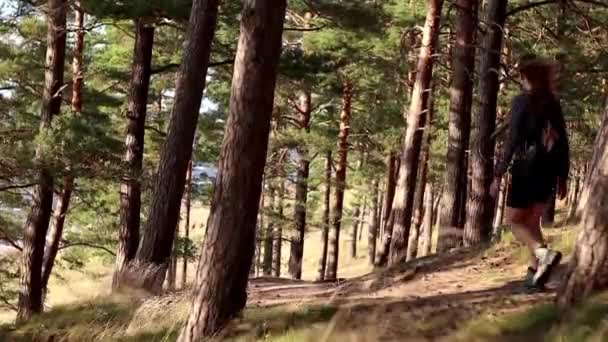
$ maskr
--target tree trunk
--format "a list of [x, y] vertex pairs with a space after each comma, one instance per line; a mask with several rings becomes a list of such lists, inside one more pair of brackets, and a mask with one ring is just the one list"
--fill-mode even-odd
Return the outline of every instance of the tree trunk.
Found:
[[265, 226], [265, 216], [264, 212], [265, 204], [265, 200], [266, 196], [264, 191], [267, 182], [266, 177], [263, 177], [261, 189], [262, 189], [259, 204], [259, 210], [257, 216], [256, 238], [255, 249], [253, 260], [253, 268], [252, 266], [254, 278], [260, 275], [260, 267], [262, 264], [262, 246], [264, 241], [260, 235], [263, 231]]
[[[190, 222], [191, 210], [192, 188], [192, 161], [190, 161], [186, 175], [185, 194], [184, 204], [186, 209], [184, 227], [184, 241], [189, 243], [190, 235]], [[186, 250], [183, 251], [186, 252], [183, 256], [182, 272], [181, 277], [181, 288], [186, 289], [187, 279], [188, 265], [189, 257]]]
[[412, 224], [412, 230], [408, 244], [407, 259], [408, 261], [416, 258], [418, 253], [420, 231], [422, 224], [424, 210], [425, 206], [424, 199], [427, 183], [428, 166], [430, 154], [430, 147], [432, 143], [432, 136], [431, 131], [433, 123], [434, 112], [433, 97], [434, 87], [431, 87], [430, 93], [428, 99], [428, 116], [423, 134], [426, 139], [424, 143], [424, 148], [422, 152], [419, 174], [420, 174], [416, 189], [414, 201], [414, 214]]
[[[581, 191], [579, 202], [577, 206], [577, 218], [581, 218], [583, 210], [586, 206], [588, 202], [592, 188], [590, 186], [591, 175], [593, 171], [597, 166], [599, 162], [601, 150], [600, 152], [596, 147], [593, 152], [591, 160], [588, 166], [588, 171], [585, 177]], [[608, 134], [601, 134], [601, 130], [596, 137], [595, 141], [593, 146], [603, 146], [608, 138]], [[602, 115], [602, 123], [608, 122], [608, 96], [606, 96], [604, 107]], [[605, 91], [608, 93], [608, 90]]]
[[372, 205], [370, 219], [368, 226], [368, 256], [370, 265], [375, 265], [376, 246], [379, 224], [379, 216], [380, 212], [379, 201], [379, 183], [378, 179], [374, 179], [372, 186]]
[[332, 158], [331, 151], [326, 152], [324, 175], [324, 183], [325, 187], [323, 197], [322, 222], [321, 247], [321, 255], [319, 260], [318, 275], [318, 280], [324, 280], [326, 271], [328, 247], [328, 238], [330, 226], [329, 219], [330, 221], [330, 210], [331, 188], [332, 164]]
[[332, 210], [332, 229], [330, 230], [328, 254], [328, 261], [325, 280], [336, 280], [339, 260], [339, 250], [340, 232], [343, 214], [343, 206], [346, 177], [348, 145], [348, 138], [350, 129], [352, 91], [352, 84], [350, 80], [346, 80], [343, 85], [343, 106], [340, 118], [340, 127], [337, 148], [338, 158], [336, 163], [335, 184], [335, 197]]
[[389, 264], [395, 264], [405, 259], [406, 255], [413, 208], [413, 204], [421, 146], [423, 128], [425, 124], [428, 108], [428, 101], [433, 71], [433, 55], [436, 48], [440, 27], [441, 11], [443, 0], [429, 0], [420, 53], [417, 68], [416, 82], [413, 90], [411, 103], [407, 117], [407, 124], [403, 146], [403, 155], [404, 159], [401, 164], [395, 197], [393, 202], [394, 224], [390, 248], [389, 259]]
[[73, 49], [72, 66], [72, 89], [71, 110], [76, 113], [82, 112], [83, 101], [82, 96], [82, 90], [84, 82], [84, 72], [83, 63], [85, 27], [84, 29], [85, 14], [81, 7], [81, 2], [77, 0], [75, 2], [75, 13], [74, 21], [76, 30], [75, 35], [75, 44]]
[[571, 192], [571, 202], [568, 206], [568, 211], [567, 220], [568, 222], [572, 222], [575, 220], [576, 216], [576, 207], [575, 203], [577, 203], [580, 187], [580, 179], [584, 173], [582, 170], [578, 172], [572, 181], [571, 181], [573, 185]]
[[397, 155], [395, 151], [391, 151], [386, 161], [386, 182], [385, 180], [386, 188], [382, 215], [382, 223], [380, 229], [382, 233], [380, 237], [384, 238], [386, 234], [385, 230], [389, 219], [390, 214], [392, 210], [392, 205], [396, 188], [396, 179], [397, 173], [396, 169], [397, 159]]
[[[310, 163], [307, 148], [299, 148], [299, 153], [300, 159], [297, 164], [295, 203], [294, 218], [295, 227], [291, 239], [291, 243], [289, 265], [289, 273], [293, 279], [301, 279], [302, 271], [302, 262], [304, 247], [304, 238], [306, 226], [307, 199], [308, 195], [308, 180]], [[301, 94], [297, 108], [299, 125], [301, 130], [309, 131], [311, 114], [311, 94], [309, 90]]]
[[194, 136], [197, 125], [209, 60], [210, 51], [216, 24], [219, 0], [195, 0], [192, 7], [183, 59], [177, 79], [174, 103], [165, 144], [162, 149], [147, 224], [135, 257], [121, 276], [121, 283], [127, 284], [131, 287], [158, 294], [162, 289], [162, 284], [170, 256], [180, 209], [180, 205], [185, 185], [185, 175], [192, 153]]
[[493, 234], [492, 234], [495, 239], [500, 237], [501, 233], [500, 230], [503, 223], [504, 215], [506, 204], [507, 193], [508, 175], [505, 175], [501, 180], [498, 196], [496, 208], [496, 213], [494, 217], [493, 226]]
[[584, 208], [582, 221], [574, 252], [557, 297], [557, 303], [562, 310], [570, 309], [583, 300], [596, 292], [605, 291], [608, 287], [608, 237], [608, 184], [608, 176], [605, 171], [608, 166], [608, 118], [605, 117], [601, 127], [597, 141], [599, 144], [595, 146], [593, 164], [588, 181], [588, 186], [594, 191], [590, 191], [588, 201]]
[[120, 189], [120, 217], [119, 234], [115, 266], [112, 285], [113, 290], [119, 290], [121, 285], [121, 275], [129, 263], [135, 257], [139, 243], [140, 233], [141, 187], [140, 179], [142, 172], [144, 146], [145, 124], [147, 112], [147, 104], [151, 73], [152, 57], [154, 41], [154, 27], [147, 24], [142, 20], [137, 20], [135, 29], [136, 33], [131, 74], [130, 90], [127, 114], [127, 124], [125, 144], [126, 150], [123, 158], [127, 171], [123, 177]]
[[202, 254], [196, 281], [196, 294], [187, 323], [178, 340], [182, 342], [199, 341], [213, 336], [246, 306], [248, 274], [254, 252], [256, 221], [267, 152], [273, 106], [275, 85], [282, 40], [283, 24], [286, 11], [286, 0], [250, 0], [244, 2], [241, 14], [241, 29], [232, 81], [230, 108], [219, 165], [215, 191], [210, 213], [207, 236], [201, 250]]
[[44, 297], [47, 292], [49, 279], [55, 262], [64, 228], [65, 219], [71, 198], [72, 193], [74, 186], [74, 178], [70, 175], [66, 175], [64, 178], [63, 187], [54, 211], [54, 221], [48, 233], [43, 261], [41, 284]]
[[473, 0], [457, 0], [455, 6], [457, 10], [456, 27], [456, 44], [454, 49], [452, 65], [453, 70], [452, 77], [448, 135], [448, 146], [446, 172], [446, 188], [444, 192], [441, 217], [441, 224], [438, 245], [438, 252], [444, 252], [459, 245], [462, 240], [462, 227], [460, 223], [461, 212], [464, 204], [461, 200], [466, 192], [467, 165], [465, 160], [469, 140], [471, 120], [471, 109], [473, 84], [471, 75], [474, 73], [475, 41], [477, 2]]
[[490, 188], [493, 178], [495, 139], [491, 136], [495, 129], [499, 81], [497, 71], [500, 67], [503, 34], [506, 15], [507, 2], [502, 0], [492, 0], [487, 3], [483, 22], [487, 25], [485, 35], [483, 36], [479, 68], [478, 101], [477, 110], [473, 118], [473, 142], [470, 162], [473, 175], [472, 180], [472, 187], [468, 197], [466, 221], [464, 235], [464, 246], [470, 246], [478, 245], [483, 241], [490, 241], [495, 205], [495, 199], [490, 196]]
[[556, 197], [556, 191], [554, 190], [551, 195], [545, 208], [541, 219], [542, 225], [544, 227], [552, 227], [555, 221]]
[[274, 225], [275, 192], [274, 185], [270, 185], [269, 188], [269, 199], [268, 208], [265, 209], [269, 215], [267, 215], [267, 221], [266, 229], [264, 235], [264, 255], [262, 265], [262, 274], [265, 276], [271, 276], [272, 274], [273, 243]]
[[434, 207], [433, 189], [431, 183], [427, 183], [425, 187], [425, 191], [424, 200], [425, 204], [424, 218], [422, 223], [421, 244], [421, 249], [418, 254], [419, 257], [423, 257], [427, 256], [431, 254], [432, 244], [433, 215]]
[[[74, 185], [74, 177], [70, 173], [70, 167], [68, 167], [66, 176], [64, 176], [63, 185], [53, 216], [54, 220], [48, 233], [43, 262], [41, 284], [42, 282], [43, 297], [47, 294], [48, 283], [57, 255], [59, 246], [63, 233], [66, 215], [68, 210]], [[72, 88], [71, 111], [75, 113], [82, 113], [82, 93], [84, 72], [83, 67], [84, 35], [85, 35], [84, 24], [85, 14], [80, 8], [80, 2], [76, 0], [76, 7], [74, 21], [76, 29], [75, 45], [73, 50], [72, 71]]]
[[362, 224], [360, 220], [362, 209], [363, 204], [359, 205], [358, 204], [353, 214], [354, 221], [353, 223], [353, 227], [351, 233], [351, 242], [350, 255], [353, 259], [357, 257], [357, 235], [361, 225], [362, 228]]
[[[28, 321], [33, 315], [41, 312], [43, 308], [43, 296], [41, 280], [46, 237], [52, 212], [53, 194], [53, 178], [49, 170], [42, 166], [39, 170], [31, 201], [31, 209], [24, 226], [22, 258], [20, 268], [20, 283], [17, 318], [18, 322]], [[62, 99], [61, 90], [63, 85], [66, 41], [66, 16], [67, 4], [65, 0], [48, 0], [47, 15], [47, 41], [45, 71], [45, 80], [43, 92], [40, 121], [40, 131], [50, 129], [53, 116], [59, 114]], [[40, 159], [40, 151], [38, 146], [36, 153], [36, 159]]]
[[284, 211], [284, 195], [285, 197], [284, 181], [281, 181], [279, 188], [278, 199], [278, 206], [277, 211], [279, 222], [275, 224], [273, 255], [273, 274], [276, 278], [281, 276], [282, 245], [283, 233]]

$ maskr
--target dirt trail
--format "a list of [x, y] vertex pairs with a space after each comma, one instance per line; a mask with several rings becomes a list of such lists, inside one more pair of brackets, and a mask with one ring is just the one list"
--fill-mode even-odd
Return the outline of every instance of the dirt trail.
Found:
[[526, 268], [515, 260], [512, 247], [503, 247], [485, 251], [456, 251], [444, 256], [435, 256], [415, 261], [339, 283], [318, 283], [265, 278], [253, 280], [250, 285], [250, 305], [254, 307], [266, 307], [283, 304], [299, 306], [336, 306], [340, 312], [333, 317], [334, 331], [349, 331], [357, 336], [373, 334], [373, 340], [400, 341], [439, 340], [448, 336], [465, 322], [482, 314], [500, 315], [525, 309], [532, 305], [552, 301], [561, 269], [557, 270], [548, 286], [548, 293], [529, 295], [522, 291], [522, 279]]

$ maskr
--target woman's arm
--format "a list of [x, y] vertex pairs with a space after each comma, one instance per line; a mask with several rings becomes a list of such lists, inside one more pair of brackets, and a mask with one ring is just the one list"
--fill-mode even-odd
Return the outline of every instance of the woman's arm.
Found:
[[515, 152], [524, 142], [525, 139], [524, 128], [526, 108], [528, 105], [528, 98], [524, 95], [519, 95], [514, 98], [511, 110], [511, 114], [510, 135], [505, 147], [504, 159], [498, 162], [495, 171], [495, 175], [497, 178], [501, 177], [507, 170]]

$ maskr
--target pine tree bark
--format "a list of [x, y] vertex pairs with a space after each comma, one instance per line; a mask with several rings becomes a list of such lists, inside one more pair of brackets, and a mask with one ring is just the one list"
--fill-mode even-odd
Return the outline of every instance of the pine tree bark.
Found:
[[370, 265], [375, 265], [376, 246], [379, 224], [380, 207], [379, 206], [379, 183], [378, 179], [374, 179], [372, 186], [372, 205], [370, 218], [368, 226], [368, 257]]
[[154, 293], [160, 293], [170, 257], [185, 184], [185, 174], [192, 154], [193, 142], [206, 78], [211, 46], [217, 20], [218, 0], [195, 0], [192, 7], [183, 59], [177, 79], [174, 103], [166, 140], [161, 153], [147, 224], [135, 257], [122, 274], [120, 283], [126, 284], [130, 287]]
[[421, 235], [421, 248], [418, 254], [418, 257], [423, 257], [427, 256], [431, 254], [432, 244], [433, 218], [434, 204], [434, 200], [432, 184], [430, 182], [425, 185], [424, 206], [425, 206], [424, 217], [422, 224]]
[[48, 234], [44, 254], [42, 270], [41, 285], [43, 293], [43, 297], [45, 297], [48, 289], [48, 283], [55, 262], [64, 228], [65, 220], [69, 206], [74, 186], [74, 179], [72, 175], [64, 175], [63, 187], [61, 190], [60, 195], [56, 204], [53, 216], [53, 223], [50, 228]]
[[326, 271], [328, 247], [328, 238], [330, 226], [330, 209], [332, 166], [332, 155], [331, 151], [327, 151], [325, 158], [324, 179], [323, 207], [322, 212], [322, 223], [321, 246], [321, 255], [319, 260], [318, 273], [318, 280], [324, 280]]
[[243, 3], [240, 22], [241, 27], [231, 90], [230, 107], [218, 170], [218, 175], [209, 220], [207, 236], [201, 249], [202, 253], [196, 280], [196, 293], [186, 325], [179, 337], [178, 342], [199, 341], [213, 336], [244, 308], [246, 303], [248, 274], [254, 252], [256, 220], [268, 145], [277, 71], [281, 49], [283, 26], [286, 10], [286, 0], [248, 0]]
[[552, 227], [555, 221], [556, 201], [556, 192], [555, 189], [552, 193], [550, 198], [545, 208], [542, 216], [541, 221], [543, 227]]
[[127, 171], [123, 177], [120, 189], [120, 216], [119, 233], [112, 287], [114, 291], [120, 290], [121, 282], [120, 278], [129, 263], [135, 257], [139, 243], [140, 235], [141, 187], [140, 179], [142, 172], [146, 115], [151, 74], [153, 48], [154, 44], [154, 27], [140, 19], [136, 21], [135, 29], [136, 33], [131, 71], [130, 92], [127, 113], [127, 123], [125, 145], [126, 150], [123, 158]]
[[[582, 188], [578, 205], [577, 206], [577, 212], [576, 217], [578, 218], [582, 217], [582, 213], [588, 202], [592, 188], [590, 187], [591, 175], [594, 169], [595, 170], [600, 159], [600, 155], [601, 151], [596, 148], [593, 152], [591, 160], [588, 166], [588, 171], [585, 177]], [[602, 129], [606, 129], [604, 123], [608, 122], [608, 86], [606, 92], [606, 98], [604, 103], [604, 107], [602, 115]], [[608, 138], [608, 134], [602, 134], [601, 130], [596, 137], [595, 141], [593, 146], [603, 146]]]
[[392, 205], [396, 188], [397, 164], [397, 155], [395, 151], [391, 151], [387, 158], [386, 163], [386, 176], [385, 174], [386, 182], [385, 180], [386, 188], [382, 215], [382, 223], [380, 229], [382, 233], [380, 236], [382, 239], [386, 235], [385, 232], [389, 217], [392, 210]]
[[406, 258], [409, 235], [411, 224], [413, 205], [422, 139], [422, 129], [425, 124], [428, 108], [428, 101], [433, 71], [433, 55], [436, 48], [439, 30], [443, 0], [428, 0], [427, 5], [427, 12], [417, 69], [416, 82], [412, 94], [412, 98], [408, 114], [403, 147], [403, 155], [404, 159], [401, 163], [395, 196], [393, 203], [394, 225], [390, 247], [389, 260], [390, 264], [398, 263]]
[[561, 310], [569, 310], [584, 299], [597, 292], [604, 291], [608, 288], [608, 178], [605, 171], [608, 166], [608, 120], [604, 119], [597, 140], [599, 144], [595, 146], [594, 153], [595, 158], [588, 182], [588, 186], [594, 190], [589, 192], [589, 197], [584, 209], [580, 230], [573, 255], [558, 293], [557, 302]]
[[[53, 194], [53, 178], [51, 172], [42, 165], [39, 170], [31, 201], [31, 209], [24, 226], [22, 258], [20, 268], [20, 277], [17, 322], [24, 322], [43, 310], [42, 270], [46, 237], [52, 212]], [[67, 4], [65, 0], [48, 0], [46, 9], [47, 25], [47, 42], [45, 68], [45, 76], [40, 119], [40, 131], [50, 129], [53, 116], [59, 114], [62, 99], [61, 90], [63, 85], [66, 41], [66, 18]], [[39, 146], [36, 152], [36, 160], [42, 159]]]
[[493, 226], [493, 235], [494, 239], [500, 235], [500, 228], [503, 224], [504, 214], [506, 205], [507, 191], [507, 186], [508, 182], [507, 179], [508, 175], [505, 175], [501, 180], [498, 196], [496, 208], [496, 212], [494, 217]]
[[[49, 281], [59, 248], [60, 241], [63, 235], [64, 225], [74, 186], [74, 178], [71, 173], [71, 169], [68, 165], [63, 181], [63, 185], [53, 215], [53, 222], [48, 233], [44, 255], [41, 280], [43, 292], [43, 297], [46, 295]], [[72, 63], [72, 88], [71, 111], [75, 113], [81, 113], [83, 101], [82, 98], [82, 90], [84, 82], [83, 58], [84, 46], [84, 37], [85, 33], [84, 26], [85, 15], [80, 6], [80, 2], [76, 1], [76, 8], [74, 18], [74, 25], [76, 29]]]
[[391, 153], [387, 161], [386, 183], [387, 183], [382, 222], [380, 238], [381, 238], [381, 243], [377, 250], [377, 254], [375, 258], [375, 266], [380, 267], [385, 266], [388, 261], [388, 258], [394, 224], [394, 214], [392, 209], [396, 187], [396, 181], [398, 177], [398, 170], [400, 167], [400, 163], [396, 153], [391, 152]]
[[[184, 241], [189, 241], [190, 237], [190, 219], [191, 213], [192, 191], [192, 162], [190, 160], [186, 176], [185, 193], [184, 205], [186, 210], [185, 216], [184, 229]], [[188, 265], [189, 257], [187, 254], [183, 254], [183, 259], [181, 279], [181, 288], [184, 289], [186, 288], [188, 273]]]
[[357, 257], [357, 237], [359, 228], [361, 221], [360, 222], [361, 211], [363, 204], [359, 205], [358, 205], [353, 213], [354, 223], [353, 221], [353, 226], [351, 232], [351, 238], [350, 255], [353, 259]]
[[567, 219], [568, 222], [573, 222], [576, 217], [576, 207], [575, 203], [577, 203], [579, 195], [580, 187], [580, 179], [584, 173], [583, 170], [576, 171], [576, 175], [571, 181], [573, 185], [571, 190], [570, 201], [571, 203], [567, 205], [568, 210]]
[[274, 185], [270, 185], [269, 188], [269, 200], [268, 207], [265, 209], [270, 213], [267, 217], [267, 221], [266, 229], [264, 235], [264, 254], [262, 264], [262, 274], [265, 276], [271, 276], [272, 274], [273, 243], [274, 227], [274, 220], [275, 198], [276, 197]]
[[441, 221], [437, 251], [444, 252], [461, 244], [463, 235], [461, 223], [461, 214], [464, 203], [463, 199], [466, 192], [467, 167], [465, 158], [468, 147], [471, 121], [471, 109], [473, 84], [471, 76], [474, 72], [475, 42], [475, 34], [477, 26], [476, 14], [477, 0], [457, 0], [455, 6], [457, 10], [456, 25], [456, 43], [453, 54], [452, 69], [453, 67], [450, 102], [446, 180], [446, 186], [443, 197]]
[[285, 197], [284, 181], [281, 181], [279, 188], [278, 198], [277, 209], [278, 218], [279, 222], [275, 224], [274, 240], [273, 255], [273, 275], [280, 278], [281, 274], [282, 248], [283, 231], [284, 213], [284, 195]]
[[340, 232], [342, 223], [344, 194], [345, 189], [348, 147], [348, 138], [350, 129], [352, 91], [352, 84], [350, 80], [346, 80], [343, 85], [343, 106], [340, 118], [340, 128], [338, 138], [337, 150], [338, 156], [336, 164], [334, 201], [332, 211], [331, 227], [329, 238], [328, 259], [325, 280], [336, 280], [337, 276], [339, 257], [339, 250]]
[[[289, 273], [293, 279], [301, 279], [302, 271], [302, 263], [304, 247], [304, 240], [306, 225], [307, 202], [308, 192], [308, 182], [310, 163], [307, 148], [298, 148], [300, 159], [297, 164], [296, 177], [296, 185], [294, 219], [295, 226], [291, 240], [290, 257], [288, 267]], [[299, 128], [308, 132], [310, 128], [311, 110], [311, 95], [310, 91], [305, 91], [300, 95], [299, 102], [297, 107]]]
[[474, 246], [489, 241], [491, 237], [495, 204], [495, 199], [490, 196], [490, 188], [493, 178], [495, 140], [492, 136], [495, 129], [499, 83], [497, 71], [500, 67], [503, 35], [506, 16], [507, 2], [502, 0], [492, 0], [487, 3], [483, 22], [488, 25], [481, 43], [480, 64], [479, 68], [478, 101], [477, 111], [473, 117], [473, 142], [471, 148], [472, 187], [466, 204], [467, 211], [464, 235], [464, 246]]
[[428, 166], [430, 154], [430, 147], [432, 143], [432, 136], [431, 131], [433, 123], [434, 113], [434, 106], [433, 102], [434, 94], [434, 87], [431, 87], [430, 93], [428, 99], [428, 111], [426, 123], [423, 134], [425, 138], [424, 147], [420, 159], [421, 161], [419, 173], [419, 179], [416, 188], [414, 203], [414, 214], [412, 224], [412, 230], [408, 244], [407, 261], [415, 259], [417, 257], [420, 237], [420, 231], [422, 224], [425, 207], [424, 198], [427, 184]]

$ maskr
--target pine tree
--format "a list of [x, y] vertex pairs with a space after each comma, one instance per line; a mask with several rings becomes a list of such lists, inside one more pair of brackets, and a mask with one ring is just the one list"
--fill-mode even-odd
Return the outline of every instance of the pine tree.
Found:
[[444, 252], [461, 244], [463, 234], [462, 233], [461, 216], [465, 206], [467, 178], [467, 151], [469, 147], [469, 142], [471, 119], [471, 110], [473, 91], [473, 80], [471, 76], [474, 72], [475, 52], [475, 36], [477, 25], [477, 1], [469, 0], [458, 0], [456, 4], [457, 12], [455, 36], [456, 44], [454, 50], [452, 66], [453, 68], [449, 118], [446, 187], [443, 197], [440, 232], [438, 246], [438, 252]]
[[[43, 293], [47, 292], [48, 282], [54, 266], [59, 247], [60, 241], [63, 235], [65, 222], [74, 187], [74, 178], [68, 166], [66, 174], [63, 178], [63, 184], [54, 211], [52, 224], [48, 233], [43, 262], [42, 275], [42, 283]], [[75, 4], [74, 18], [75, 44], [73, 49], [72, 70], [72, 87], [71, 110], [74, 113], [81, 113], [83, 108], [83, 101], [82, 97], [84, 77], [83, 63], [84, 43], [84, 38], [85, 34], [84, 27], [85, 15], [83, 11], [80, 7], [78, 0]]]
[[[244, 3], [241, 18], [241, 30], [233, 79], [230, 103], [230, 113], [228, 118], [210, 217], [196, 280], [196, 293], [187, 323], [180, 335], [178, 342], [197, 341], [212, 336], [245, 307], [247, 295], [246, 291], [249, 271], [254, 253], [255, 230], [269, 135], [277, 70], [281, 49], [281, 40], [287, 1], [253, 0]], [[223, 290], [218, 291], [220, 283]]]
[[393, 204], [394, 220], [395, 227], [393, 229], [389, 257], [389, 264], [396, 264], [405, 258], [413, 208], [413, 203], [422, 139], [422, 129], [425, 124], [430, 85], [433, 73], [433, 55], [438, 37], [443, 0], [429, 0], [427, 6], [427, 14], [423, 33], [422, 44], [419, 55], [414, 88], [412, 92], [412, 98], [407, 117], [407, 123], [404, 135], [403, 150], [404, 159], [400, 167], [396, 192]]
[[[27, 321], [34, 315], [43, 311], [43, 304], [42, 272], [46, 235], [48, 230], [52, 212], [54, 185], [53, 177], [50, 170], [41, 164], [38, 172], [36, 184], [32, 199], [32, 207], [24, 227], [24, 231], [19, 298], [17, 318], [18, 322]], [[59, 114], [62, 100], [66, 43], [66, 24], [67, 2], [63, 0], [49, 0], [46, 7], [47, 30], [47, 42], [44, 85], [40, 118], [40, 135], [50, 130], [53, 117]], [[41, 162], [43, 146], [37, 146], [37, 159]]]
[[594, 159], [592, 163], [592, 168], [588, 182], [588, 186], [594, 190], [589, 192], [589, 198], [584, 210], [581, 227], [571, 261], [562, 282], [557, 299], [557, 303], [562, 310], [570, 309], [584, 299], [597, 292], [605, 290], [608, 286], [606, 264], [608, 256], [608, 225], [608, 211], [605, 204], [608, 199], [608, 179], [603, 170], [608, 162], [608, 118], [604, 117], [597, 140], [598, 144], [594, 147]]
[[318, 280], [324, 280], [325, 278], [327, 262], [327, 257], [329, 241], [330, 217], [331, 184], [332, 178], [332, 166], [333, 160], [331, 150], [325, 154], [325, 164], [323, 181], [324, 185], [321, 223], [322, 227], [321, 241], [321, 255], [319, 260], [318, 273]]
[[190, 18], [187, 42], [177, 81], [172, 115], [165, 144], [161, 153], [147, 224], [135, 257], [119, 277], [118, 283], [156, 293], [160, 293], [170, 258], [178, 219], [181, 200], [184, 191], [186, 170], [191, 158], [194, 135], [198, 120], [209, 60], [211, 44], [214, 35], [217, 17], [218, 0], [194, 0]]
[[120, 188], [120, 216], [119, 237], [117, 251], [116, 264], [114, 272], [112, 286], [114, 290], [118, 290], [122, 284], [120, 277], [130, 262], [134, 259], [139, 245], [140, 234], [141, 188], [140, 178], [142, 174], [144, 147], [144, 140], [149, 88], [152, 68], [152, 60], [154, 41], [154, 26], [148, 23], [143, 18], [135, 21], [135, 39], [128, 105], [126, 115], [127, 123], [124, 161], [127, 167], [127, 171], [123, 178]]
[[337, 278], [339, 251], [340, 232], [342, 224], [345, 186], [348, 149], [348, 138], [350, 129], [350, 125], [352, 105], [352, 83], [349, 79], [343, 81], [342, 110], [340, 116], [340, 129], [338, 137], [338, 157], [336, 162], [334, 202], [332, 209], [331, 227], [329, 237], [328, 256], [325, 280], [336, 280]]
[[495, 203], [495, 199], [491, 198], [489, 189], [493, 179], [493, 160], [495, 149], [495, 143], [492, 134], [495, 128], [499, 82], [497, 71], [500, 66], [503, 33], [506, 16], [506, 1], [494, 0], [487, 3], [483, 22], [486, 26], [484, 35], [481, 44], [478, 92], [479, 104], [473, 119], [473, 141], [471, 147], [471, 155], [470, 160], [473, 172], [472, 185], [467, 204], [467, 215], [464, 233], [464, 246], [470, 246], [477, 245], [490, 239]]

